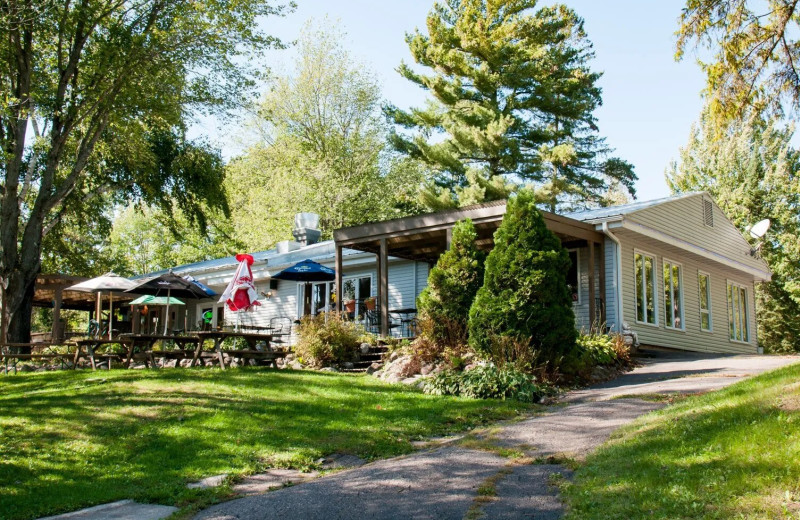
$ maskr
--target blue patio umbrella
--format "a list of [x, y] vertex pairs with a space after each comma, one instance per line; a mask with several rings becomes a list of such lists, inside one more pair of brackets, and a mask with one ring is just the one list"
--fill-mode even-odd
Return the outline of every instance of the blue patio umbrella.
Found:
[[322, 265], [309, 259], [306, 259], [288, 268], [273, 276], [274, 279], [286, 280], [306, 282], [306, 296], [304, 304], [304, 314], [310, 313], [311, 297], [310, 286], [312, 282], [320, 282], [331, 281], [336, 278], [335, 271], [328, 267]]
[[271, 277], [275, 279], [307, 282], [312, 282], [331, 281], [335, 279], [335, 270], [308, 259], [306, 259], [286, 269]]

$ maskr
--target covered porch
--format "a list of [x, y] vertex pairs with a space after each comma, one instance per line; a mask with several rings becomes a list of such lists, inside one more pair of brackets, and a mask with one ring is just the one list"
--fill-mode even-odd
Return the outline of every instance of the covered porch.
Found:
[[[380, 321], [380, 332], [383, 337], [389, 335], [389, 311], [388, 307], [389, 291], [389, 256], [393, 257], [426, 262], [433, 265], [441, 254], [448, 249], [454, 225], [461, 220], [471, 218], [477, 232], [477, 247], [488, 252], [494, 245], [494, 233], [501, 223], [506, 210], [506, 201], [502, 200], [446, 211], [402, 218], [339, 229], [334, 232], [335, 249], [336, 294], [342, 294], [342, 253], [344, 248], [372, 253], [377, 256], [377, 299]], [[565, 248], [586, 248], [588, 252], [587, 276], [588, 280], [588, 313], [591, 323], [605, 323], [605, 307], [602, 296], [605, 292], [605, 269], [603, 263], [603, 252], [604, 235], [596, 230], [592, 225], [552, 213], [542, 211], [547, 228], [559, 237]], [[336, 310], [341, 312], [341, 298], [336, 299]]]

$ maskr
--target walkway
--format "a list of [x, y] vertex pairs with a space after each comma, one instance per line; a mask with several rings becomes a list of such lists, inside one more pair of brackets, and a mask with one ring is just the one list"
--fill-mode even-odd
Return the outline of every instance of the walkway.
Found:
[[[569, 477], [570, 471], [556, 462], [571, 458], [580, 459], [605, 441], [613, 430], [664, 404], [638, 399], [612, 399], [616, 396], [674, 392], [693, 393], [719, 389], [752, 375], [800, 361], [800, 357], [736, 356], [717, 357], [658, 353], [657, 357], [643, 360], [643, 366], [611, 382], [568, 394], [562, 401], [567, 404], [552, 407], [547, 413], [521, 421], [501, 425], [476, 438], [468, 437], [456, 442], [402, 457], [384, 460], [291, 487], [256, 496], [243, 498], [217, 505], [198, 514], [195, 518], [206, 520], [240, 520], [300, 518], [309, 519], [434, 519], [521, 518], [556, 519], [561, 517], [561, 504], [552, 481]], [[495, 454], [498, 447], [521, 452], [541, 463], [515, 464], [512, 459]], [[494, 445], [494, 452], [485, 449]]]

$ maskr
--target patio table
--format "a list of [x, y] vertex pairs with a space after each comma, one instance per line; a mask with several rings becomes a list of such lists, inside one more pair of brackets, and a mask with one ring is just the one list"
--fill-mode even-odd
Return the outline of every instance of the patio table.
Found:
[[[209, 339], [214, 341], [214, 352], [216, 353], [221, 369], [225, 370], [224, 363], [223, 353], [236, 356], [234, 353], [249, 352], [249, 359], [276, 359], [276, 354], [285, 354], [267, 350], [260, 350], [256, 349], [256, 344], [261, 341], [265, 342], [268, 350], [272, 339], [272, 335], [260, 333], [228, 331], [216, 330], [218, 331], [200, 331], [196, 333], [200, 340], [197, 346], [190, 366], [194, 366], [201, 355], [204, 342]], [[248, 351], [242, 350], [228, 350], [224, 351], [220, 348], [223, 341], [229, 338], [241, 338], [247, 343], [250, 348]], [[245, 355], [240, 355], [237, 357], [245, 357]]]
[[399, 309], [390, 309], [388, 314], [393, 314], [400, 315], [401, 327], [401, 331], [405, 332], [404, 337], [411, 337], [412, 327], [416, 320], [417, 308], [401, 308]]
[[[145, 366], [149, 362], [155, 368], [154, 357], [161, 357], [178, 360], [189, 358], [198, 345], [201, 341], [200, 337], [195, 334], [189, 335], [170, 335], [148, 334], [124, 334], [123, 336], [130, 341], [124, 367], [128, 368], [138, 348], [144, 356]], [[178, 348], [171, 350], [154, 351], [153, 346], [159, 341], [163, 342], [172, 341]], [[178, 362], [175, 366], [179, 366]]]
[[[4, 373], [8, 374], [10, 365], [16, 374], [18, 362], [24, 360], [59, 360], [63, 369], [65, 366], [65, 362], [74, 358], [75, 354], [65, 353], [60, 353], [52, 350], [53, 347], [64, 346], [70, 346], [63, 343], [49, 343], [34, 342], [30, 343], [10, 343], [0, 344], [0, 358], [4, 363]], [[30, 353], [24, 353], [12, 352], [21, 348], [30, 349]], [[37, 348], [41, 352], [36, 352]]]

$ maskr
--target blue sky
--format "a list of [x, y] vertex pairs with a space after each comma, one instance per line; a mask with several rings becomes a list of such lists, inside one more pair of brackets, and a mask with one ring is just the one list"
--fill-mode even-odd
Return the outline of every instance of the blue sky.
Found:
[[[680, 64], [674, 61], [675, 35], [683, 1], [673, 0], [569, 0], [564, 2], [584, 18], [586, 31], [594, 46], [596, 56], [592, 69], [602, 72], [603, 105], [596, 113], [601, 133], [618, 156], [634, 164], [638, 177], [637, 198], [645, 200], [668, 195], [668, 189], [664, 181], [664, 170], [687, 140], [690, 126], [697, 118], [702, 106], [700, 92], [704, 84], [702, 72], [690, 53]], [[384, 96], [389, 102], [402, 107], [417, 106], [424, 100], [424, 93], [394, 72], [401, 60], [412, 61], [403, 35], [423, 25], [433, 0], [297, 0], [298, 9], [287, 17], [266, 19], [265, 30], [287, 40], [296, 38], [303, 24], [310, 18], [328, 17], [339, 21], [347, 36], [347, 45], [353, 55], [376, 73], [382, 83]], [[206, 122], [194, 131], [209, 134], [227, 157], [235, 155], [240, 148], [232, 134]], [[295, 55], [293, 50], [270, 52], [266, 66], [288, 69]]]

